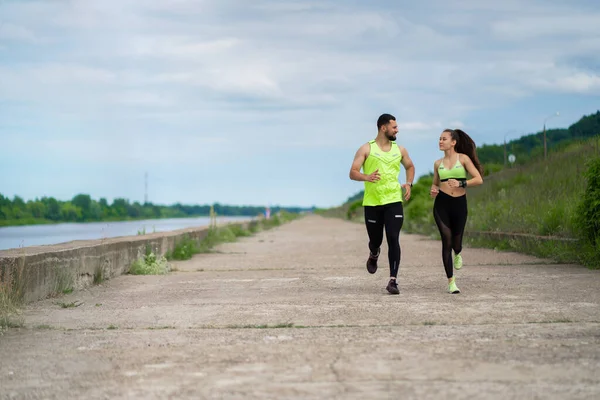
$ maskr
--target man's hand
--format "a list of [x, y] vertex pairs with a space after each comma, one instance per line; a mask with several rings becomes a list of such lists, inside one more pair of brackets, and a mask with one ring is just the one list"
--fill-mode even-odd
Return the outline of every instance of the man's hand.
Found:
[[405, 190], [404, 198], [406, 202], [407, 201], [410, 199], [411, 195], [411, 186], [408, 184], [403, 184], [402, 186]]
[[375, 182], [380, 180], [380, 175], [377, 168], [372, 174], [366, 175], [366, 179], [365, 180], [369, 182]]

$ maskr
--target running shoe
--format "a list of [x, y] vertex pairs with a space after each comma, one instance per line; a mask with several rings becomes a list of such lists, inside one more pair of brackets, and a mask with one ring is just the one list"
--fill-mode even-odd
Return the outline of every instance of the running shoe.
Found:
[[371, 254], [371, 252], [369, 252], [369, 257], [366, 264], [367, 269], [370, 274], [374, 274], [377, 270], [378, 266], [377, 265], [377, 261], [380, 253], [380, 249], [379, 248], [376, 255]]
[[454, 267], [456, 270], [460, 270], [462, 268], [463, 264], [462, 256], [459, 254], [455, 254], [453, 262], [454, 266]]
[[460, 291], [455, 282], [455, 278], [452, 278], [448, 285], [448, 293], [452, 294], [456, 294], [460, 293]]
[[391, 278], [386, 288], [389, 293], [392, 294], [399, 294], [399, 291], [396, 280]]

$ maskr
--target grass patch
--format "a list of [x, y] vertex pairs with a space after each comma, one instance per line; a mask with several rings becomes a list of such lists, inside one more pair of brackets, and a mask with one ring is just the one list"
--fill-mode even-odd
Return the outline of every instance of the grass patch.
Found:
[[251, 233], [249, 234], [254, 234], [260, 231], [260, 222], [255, 220], [248, 223], [248, 231]]
[[22, 257], [14, 268], [7, 266], [0, 270], [0, 334], [9, 328], [23, 327], [23, 320], [18, 309], [23, 304], [26, 278], [24, 257]]
[[77, 301], [66, 303], [68, 302], [57, 302], [56, 304], [60, 306], [62, 308], [75, 308], [80, 306], [85, 303]]
[[247, 224], [230, 224], [218, 227], [213, 225], [209, 228], [206, 236], [199, 240], [193, 238], [187, 234], [175, 243], [174, 249], [166, 253], [166, 260], [189, 260], [196, 254], [213, 252], [214, 247], [222, 243], [235, 242], [238, 237], [248, 237], [264, 229], [269, 229], [298, 218], [298, 214], [282, 212], [272, 216], [270, 219], [262, 219], [252, 221]]
[[251, 325], [253, 324], [245, 325], [229, 325], [225, 328], [228, 329], [274, 329], [291, 328], [295, 327], [293, 323], [282, 323], [278, 324], [272, 325], [265, 324], [261, 324]]
[[242, 225], [230, 225], [229, 227], [231, 231], [236, 238], [239, 237], [248, 237], [252, 235], [252, 233]]
[[210, 228], [206, 236], [202, 239], [199, 245], [199, 253], [205, 253], [210, 252], [217, 245], [222, 243], [233, 242], [237, 239], [234, 230], [232, 230], [230, 226], [223, 226], [225, 227]]
[[170, 269], [167, 259], [163, 256], [156, 256], [152, 251], [142, 257], [137, 259], [131, 266], [129, 270], [129, 274], [136, 275], [163, 275], [168, 273]]
[[93, 280], [93, 284], [96, 285], [101, 284], [105, 279], [102, 267], [96, 267], [94, 271]]
[[62, 294], [71, 294], [74, 290], [74, 278], [72, 274], [67, 271], [69, 270], [65, 267], [54, 266], [54, 276], [55, 282], [53, 291], [55, 296]]
[[187, 233], [182, 239], [176, 242], [174, 249], [166, 254], [166, 260], [186, 260], [191, 259], [193, 255], [199, 252], [199, 248], [197, 242], [191, 238]]
[[112, 324], [108, 326], [107, 329], [110, 330], [115, 330], [119, 329], [118, 326], [114, 325], [112, 325]]
[[7, 284], [1, 283], [0, 290], [0, 333], [7, 328], [12, 327], [18, 317], [18, 306], [19, 302], [14, 299], [10, 289]]
[[[521, 252], [566, 263], [578, 263], [592, 267], [600, 267], [600, 246], [593, 242], [593, 234], [588, 238], [583, 235], [581, 226], [582, 216], [588, 210], [590, 215], [597, 215], [590, 211], [595, 206], [600, 209], [600, 203], [596, 194], [600, 192], [599, 182], [594, 180], [595, 173], [600, 171], [598, 147], [600, 138], [572, 145], [562, 152], [552, 154], [547, 161], [539, 161], [517, 169], [508, 169], [487, 178], [483, 186], [469, 189], [469, 214], [466, 236], [471, 244]], [[503, 237], [476, 238], [475, 234], [490, 231], [510, 234]], [[588, 168], [592, 168], [591, 160], [597, 160], [592, 173], [588, 173]], [[584, 221], [596, 221], [596, 218], [583, 218]], [[582, 206], [582, 199], [589, 203]], [[525, 235], [519, 236], [512, 233]], [[593, 194], [585, 196], [589, 192]]]
[[[532, 255], [537, 257], [549, 259], [556, 263], [562, 264], [567, 263], [578, 262], [574, 259], [576, 256], [576, 250], [582, 245], [576, 242], [565, 242], [558, 240], [541, 239], [535, 236], [529, 237], [520, 237], [518, 236], [512, 237], [488, 235], [471, 233], [464, 241], [472, 247], [489, 248], [499, 251], [516, 251]], [[535, 262], [532, 264], [541, 264]]]
[[546, 324], [565, 323], [571, 323], [574, 321], [567, 319], [561, 319], [563, 318], [555, 320], [539, 321], [534, 321], [528, 322], [531, 324]]

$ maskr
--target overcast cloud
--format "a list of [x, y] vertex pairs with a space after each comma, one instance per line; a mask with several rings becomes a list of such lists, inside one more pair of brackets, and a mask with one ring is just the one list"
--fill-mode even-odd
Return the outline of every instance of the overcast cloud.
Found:
[[418, 176], [428, 173], [439, 154], [436, 141], [445, 127], [462, 127], [479, 143], [500, 143], [510, 130], [513, 137], [541, 130], [544, 118], [559, 110], [561, 116], [548, 121], [549, 127], [566, 127], [600, 108], [600, 6], [594, 1], [505, 0], [501, 2], [423, 0], [419, 2], [405, 1], [147, 0], [0, 0], [0, 193], [30, 199], [46, 195], [65, 200], [81, 192], [111, 200], [118, 196], [141, 202], [144, 197], [144, 172], [149, 172], [149, 201], [165, 204], [182, 203], [271, 204], [332, 207], [363, 188], [361, 183], [349, 181], [348, 172], [356, 148], [376, 135], [375, 120], [384, 111], [396, 115], [400, 126], [399, 143], [406, 146], [416, 165]]

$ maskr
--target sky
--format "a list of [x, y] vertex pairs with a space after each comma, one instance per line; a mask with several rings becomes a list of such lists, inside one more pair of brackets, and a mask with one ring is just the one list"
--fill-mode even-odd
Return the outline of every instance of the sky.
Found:
[[442, 156], [436, 144], [443, 128], [463, 128], [479, 145], [498, 143], [541, 130], [545, 119], [558, 111], [561, 115], [546, 120], [549, 128], [566, 127], [600, 108], [600, 5], [596, 0], [575, 1], [541, 0], [509, 0], [486, 2], [475, 0], [365, 1], [231, 0], [0, 0], [0, 193], [29, 200], [48, 195], [65, 201], [80, 193], [111, 200], [118, 197], [143, 202], [147, 172], [148, 200], [156, 204], [212, 204], [332, 207], [340, 204], [363, 188], [363, 183], [350, 180], [348, 174], [356, 149], [377, 135], [376, 120], [382, 112], [395, 115], [399, 126], [398, 143], [406, 147], [416, 167], [416, 177], [431, 172], [434, 160]]

